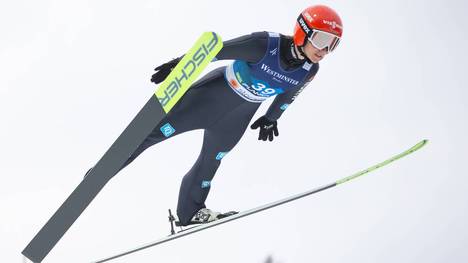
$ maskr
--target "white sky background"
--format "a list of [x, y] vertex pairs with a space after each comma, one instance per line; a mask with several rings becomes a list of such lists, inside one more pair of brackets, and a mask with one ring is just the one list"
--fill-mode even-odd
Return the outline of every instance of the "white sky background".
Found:
[[[324, 1], [340, 13], [344, 22], [344, 39], [336, 52], [325, 59], [316, 78], [279, 120], [280, 135], [273, 143], [257, 142], [257, 131], [248, 130], [239, 144], [224, 160], [214, 180], [207, 206], [219, 210], [244, 210], [328, 183], [387, 158], [427, 138], [431, 143], [415, 154], [361, 179], [292, 203], [123, 258], [114, 262], [263, 262], [269, 254], [279, 263], [318, 262], [467, 262], [468, 222], [467, 124], [466, 53], [467, 40], [466, 1], [362, 1]], [[291, 34], [298, 12], [314, 2], [300, 1], [60, 1], [1, 0], [0, 9], [0, 262], [21, 262], [21, 251], [79, 183], [87, 169], [98, 160], [147, 100], [156, 87], [149, 82], [154, 67], [184, 53], [203, 31], [214, 30], [226, 39], [262, 30]], [[180, 180], [199, 154], [202, 131], [196, 131], [175, 137], [148, 150], [108, 184], [43, 262], [89, 262], [168, 235], [167, 208], [175, 210]], [[261, 116], [268, 109], [265, 103], [254, 118]]]

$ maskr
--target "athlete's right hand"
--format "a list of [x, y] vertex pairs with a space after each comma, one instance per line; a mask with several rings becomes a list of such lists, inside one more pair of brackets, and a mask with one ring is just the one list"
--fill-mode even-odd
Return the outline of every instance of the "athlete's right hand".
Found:
[[251, 129], [255, 129], [260, 128], [258, 140], [262, 140], [265, 141], [268, 139], [269, 141], [273, 141], [274, 136], [279, 136], [279, 134], [277, 126], [277, 121], [273, 121], [268, 119], [266, 116], [263, 116], [258, 119], [251, 125]]
[[156, 84], [160, 83], [166, 79], [166, 78], [175, 67], [181, 59], [182, 58], [176, 58], [172, 60], [155, 68], [156, 73], [153, 74], [150, 81]]

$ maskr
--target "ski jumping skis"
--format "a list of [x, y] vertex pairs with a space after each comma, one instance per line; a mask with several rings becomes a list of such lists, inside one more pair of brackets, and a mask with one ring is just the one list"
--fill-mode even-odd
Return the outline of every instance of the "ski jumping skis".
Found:
[[41, 262], [102, 189], [119, 170], [127, 159], [167, 114], [189, 88], [192, 83], [213, 59], [223, 46], [221, 38], [215, 32], [205, 32], [172, 71], [136, 116], [108, 150], [55, 213], [30, 242], [21, 253], [34, 263]]
[[171, 224], [171, 235], [158, 240], [135, 248], [115, 255], [110, 257], [95, 261], [92, 262], [99, 263], [105, 262], [149, 248], [173, 240], [213, 227], [251, 215], [265, 210], [291, 202], [305, 197], [342, 184], [369, 173], [375, 170], [393, 162], [418, 150], [427, 144], [428, 140], [422, 140], [421, 142], [401, 153], [375, 165], [329, 184], [298, 194], [286, 198], [245, 211], [208, 223], [189, 227], [178, 232], [174, 232], [173, 224], [174, 218], [169, 209], [169, 220]]

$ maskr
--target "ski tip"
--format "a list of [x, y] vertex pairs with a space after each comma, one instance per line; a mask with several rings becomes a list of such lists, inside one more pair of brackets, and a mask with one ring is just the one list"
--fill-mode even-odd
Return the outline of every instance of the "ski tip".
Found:
[[427, 144], [429, 141], [428, 139], [424, 139], [417, 144], [411, 148], [411, 151], [414, 151], [418, 150]]

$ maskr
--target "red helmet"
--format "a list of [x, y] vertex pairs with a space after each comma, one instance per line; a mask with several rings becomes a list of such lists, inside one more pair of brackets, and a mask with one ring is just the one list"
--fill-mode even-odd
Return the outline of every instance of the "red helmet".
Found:
[[[306, 44], [306, 38], [311, 38], [313, 31], [320, 31], [332, 34], [337, 37], [338, 40], [342, 37], [343, 25], [341, 19], [337, 13], [332, 9], [326, 6], [322, 5], [316, 5], [307, 8], [300, 14], [297, 20], [294, 31], [293, 38], [294, 44], [298, 46], [302, 46]], [[335, 47], [338, 43], [337, 40]]]

